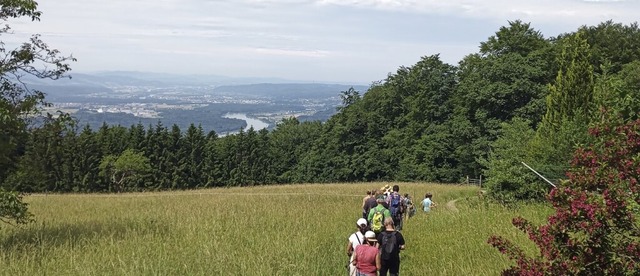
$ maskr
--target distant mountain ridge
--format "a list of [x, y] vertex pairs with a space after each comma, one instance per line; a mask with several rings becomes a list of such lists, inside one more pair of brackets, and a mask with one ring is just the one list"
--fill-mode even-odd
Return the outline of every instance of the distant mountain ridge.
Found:
[[309, 98], [322, 98], [338, 96], [341, 91], [346, 91], [351, 87], [364, 93], [369, 87], [361, 84], [342, 84], [311, 82], [273, 78], [239, 78], [214, 75], [187, 75], [160, 73], [117, 71], [109, 71], [93, 73], [70, 73], [71, 78], [65, 78], [57, 80], [41, 79], [25, 76], [22, 80], [32, 88], [40, 90], [48, 94], [51, 100], [58, 100], [62, 97], [69, 96], [76, 96], [98, 92], [104, 92], [116, 87], [129, 87], [210, 87], [212, 89], [200, 90], [204, 93], [223, 94], [231, 94], [249, 96], [284, 98], [293, 96]]
[[256, 84], [236, 85], [228, 85], [216, 87], [213, 89], [214, 93], [227, 93], [243, 95], [264, 96], [268, 96], [276, 98], [287, 98], [294, 95], [301, 98], [324, 98], [328, 97], [339, 96], [341, 91], [345, 91], [352, 87], [356, 90], [362, 93], [368, 88], [367, 86], [359, 85], [330, 84], [316, 83], [284, 83], [280, 84], [272, 83], [260, 83]]
[[[106, 84], [123, 85], [210, 85], [218, 86], [233, 85], [262, 84], [262, 83], [283, 84], [281, 83], [316, 84], [320, 83], [327, 84], [339, 84], [332, 82], [323, 82], [274, 78], [248, 77], [230, 77], [218, 75], [206, 75], [204, 74], [196, 75], [160, 73], [131, 71], [106, 71], [89, 73], [75, 72], [69, 73], [70, 79], [66, 78], [58, 80], [40, 79], [29, 76], [23, 78], [27, 83], [54, 85], [102, 85]], [[354, 82], [353, 84], [363, 86], [363, 84]]]

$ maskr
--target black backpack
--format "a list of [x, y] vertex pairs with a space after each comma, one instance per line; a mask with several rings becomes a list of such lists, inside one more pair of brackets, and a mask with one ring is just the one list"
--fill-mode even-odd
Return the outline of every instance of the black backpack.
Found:
[[390, 233], [388, 232], [384, 232], [382, 236], [381, 247], [382, 245], [381, 252], [381, 259], [386, 260], [388, 260], [398, 255], [399, 251], [399, 247], [396, 235], [395, 231]]

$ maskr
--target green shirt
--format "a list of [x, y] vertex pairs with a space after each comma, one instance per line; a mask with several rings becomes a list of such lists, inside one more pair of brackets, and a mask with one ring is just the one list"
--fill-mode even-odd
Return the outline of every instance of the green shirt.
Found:
[[383, 219], [383, 224], [385, 219], [388, 217], [391, 217], [390, 211], [380, 204], [379, 204], [374, 208], [373, 208], [369, 211], [368, 218], [368, 222], [371, 223], [374, 215], [376, 212], [377, 211], [382, 211], [383, 213], [384, 218]]

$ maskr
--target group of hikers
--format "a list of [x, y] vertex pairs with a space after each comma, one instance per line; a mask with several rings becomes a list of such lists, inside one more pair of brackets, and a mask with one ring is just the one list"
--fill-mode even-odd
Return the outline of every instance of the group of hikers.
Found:
[[[387, 185], [378, 190], [368, 191], [362, 202], [362, 217], [356, 221], [357, 231], [349, 236], [347, 247], [347, 254], [349, 258], [348, 270], [350, 276], [375, 276], [379, 271], [379, 275], [398, 275], [400, 266], [400, 250], [405, 250], [405, 241], [401, 232], [403, 225], [403, 220], [413, 217], [417, 210], [410, 196], [406, 192], [403, 197], [399, 192], [399, 186], [395, 185], [391, 188]], [[437, 205], [432, 200], [432, 193], [427, 193], [421, 203], [423, 211], [428, 212]]]

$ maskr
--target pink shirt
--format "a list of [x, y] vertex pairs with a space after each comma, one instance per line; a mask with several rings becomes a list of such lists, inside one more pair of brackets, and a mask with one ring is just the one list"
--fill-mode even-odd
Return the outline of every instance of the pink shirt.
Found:
[[356, 267], [360, 273], [364, 273], [374, 275], [376, 275], [377, 270], [376, 263], [376, 257], [378, 253], [378, 248], [368, 245], [361, 245], [356, 247], [355, 256], [356, 254]]

